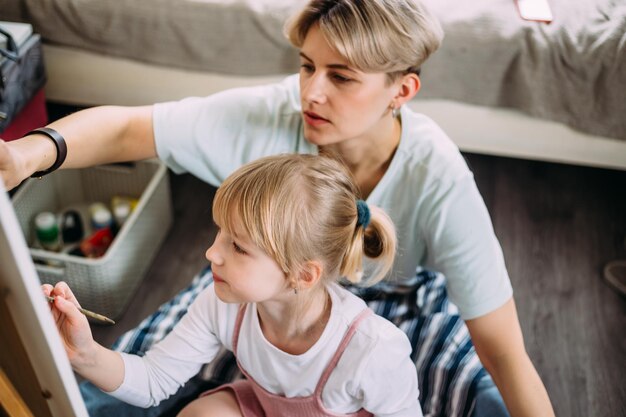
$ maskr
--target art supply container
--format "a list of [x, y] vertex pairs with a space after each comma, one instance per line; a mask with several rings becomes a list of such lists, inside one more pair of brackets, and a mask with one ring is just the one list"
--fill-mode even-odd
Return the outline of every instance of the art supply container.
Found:
[[[13, 205], [27, 242], [31, 242], [30, 252], [41, 281], [53, 284], [62, 280], [68, 283], [84, 308], [100, 313], [115, 320], [121, 316], [150, 266], [168, 231], [172, 221], [172, 211], [167, 169], [159, 160], [150, 160], [131, 164], [110, 165], [83, 169], [57, 170], [40, 180], [28, 179], [13, 196]], [[138, 196], [138, 203], [104, 254], [98, 258], [77, 257], [69, 253], [58, 253], [31, 246], [36, 241], [33, 220], [35, 215], [44, 211], [61, 213], [70, 208], [85, 207], [85, 220], [89, 214], [87, 208], [93, 202], [110, 202], [113, 196]]]

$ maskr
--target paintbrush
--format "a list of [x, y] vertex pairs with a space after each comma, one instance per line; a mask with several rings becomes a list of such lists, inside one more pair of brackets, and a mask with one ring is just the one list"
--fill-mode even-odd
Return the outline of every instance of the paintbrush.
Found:
[[[103, 322], [109, 324], [115, 324], [115, 321], [112, 320], [107, 317], [82, 308], [78, 308], [80, 312], [86, 316]], [[47, 296], [46, 297], [49, 302], [53, 302], [55, 298], [56, 297]]]

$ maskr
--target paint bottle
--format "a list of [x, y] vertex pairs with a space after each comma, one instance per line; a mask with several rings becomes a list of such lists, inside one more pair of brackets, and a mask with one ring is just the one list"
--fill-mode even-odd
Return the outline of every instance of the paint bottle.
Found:
[[61, 241], [59, 232], [59, 228], [56, 215], [51, 212], [40, 212], [35, 218], [35, 222], [36, 236], [39, 242], [44, 249], [57, 252], [61, 249]]
[[94, 231], [106, 228], [106, 227], [113, 228], [114, 224], [112, 215], [110, 210], [102, 203], [95, 203], [90, 205], [89, 210], [91, 217], [91, 224]]
[[131, 203], [127, 200], [120, 199], [112, 201], [113, 217], [114, 217], [117, 229], [119, 230], [126, 221], [130, 215], [132, 210]]
[[85, 257], [92, 258], [98, 258], [104, 256], [112, 242], [114, 237], [110, 227], [107, 227], [96, 230], [93, 234], [89, 236], [80, 243], [80, 251]]
[[63, 213], [61, 224], [61, 232], [64, 245], [65, 244], [71, 244], [79, 242], [83, 238], [84, 234], [84, 230], [82, 220], [79, 212], [75, 210], [68, 210]]

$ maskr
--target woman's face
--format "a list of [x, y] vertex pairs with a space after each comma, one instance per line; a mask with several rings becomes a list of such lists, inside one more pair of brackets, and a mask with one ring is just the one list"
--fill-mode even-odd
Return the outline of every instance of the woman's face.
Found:
[[370, 137], [374, 138], [387, 137], [389, 132], [383, 131], [392, 127], [390, 110], [390, 106], [399, 89], [396, 83], [387, 85], [385, 73], [365, 73], [353, 67], [328, 44], [317, 25], [313, 25], [309, 31], [301, 48], [300, 88], [302, 111], [304, 122], [304, 134], [308, 141], [319, 146], [335, 144], [352, 139]]

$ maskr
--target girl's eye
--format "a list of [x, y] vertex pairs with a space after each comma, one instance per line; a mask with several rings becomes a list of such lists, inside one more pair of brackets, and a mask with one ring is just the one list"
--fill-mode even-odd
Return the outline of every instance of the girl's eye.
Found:
[[233, 247], [236, 253], [243, 254], [244, 255], [248, 253], [244, 250], [234, 242], [233, 243]]

